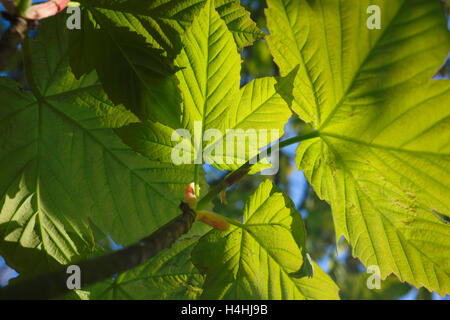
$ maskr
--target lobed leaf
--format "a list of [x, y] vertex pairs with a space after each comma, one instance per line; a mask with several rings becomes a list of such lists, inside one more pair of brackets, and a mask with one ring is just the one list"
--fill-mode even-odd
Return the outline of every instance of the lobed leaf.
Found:
[[[176, 64], [180, 69], [176, 74], [184, 101], [180, 128], [167, 126], [149, 121], [121, 128], [117, 131], [124, 141], [140, 153], [152, 159], [171, 162], [173, 148], [181, 144], [193, 163], [197, 151], [202, 153], [206, 161], [221, 170], [234, 170], [258, 153], [258, 149], [267, 145], [282, 136], [284, 126], [291, 114], [286, 103], [276, 91], [277, 80], [273, 78], [256, 78], [239, 90], [240, 70], [240, 58], [231, 34], [227, 29], [226, 25], [214, 8], [212, 2], [208, 2], [182, 38], [183, 49], [176, 59]], [[186, 129], [189, 134], [188, 139], [172, 139], [173, 129]], [[232, 150], [227, 148], [227, 138], [237, 140]], [[215, 129], [216, 133], [199, 141], [199, 138]], [[250, 130], [254, 130], [255, 143], [249, 143], [251, 134]], [[264, 166], [254, 166], [254, 172]], [[273, 135], [270, 129], [278, 129]]]
[[[110, 99], [117, 104], [123, 104], [142, 119], [149, 118], [173, 126], [178, 126], [181, 101], [175, 80], [172, 76], [176, 70], [173, 65], [173, 59], [181, 50], [180, 36], [186, 30], [205, 4], [205, 0], [164, 0], [145, 2], [138, 0], [81, 0], [82, 15], [81, 19], [82, 23], [81, 29], [71, 31], [71, 47], [70, 54], [72, 70], [78, 77], [95, 69]], [[239, 1], [221, 0], [217, 3], [217, 8], [224, 18], [233, 32], [237, 43], [241, 48], [264, 36], [245, 10], [239, 5]]]
[[304, 252], [305, 230], [300, 214], [296, 209], [292, 201], [268, 180], [263, 181], [246, 203], [244, 210], [243, 224], [234, 221], [232, 228], [225, 232], [214, 230], [202, 237], [192, 253], [193, 262], [206, 277], [201, 298], [210, 299], [339, 299], [337, 286], [333, 282], [320, 268], [317, 264], [313, 263], [314, 273], [311, 278], [299, 276], [299, 272], [304, 264], [303, 256]]
[[56, 16], [43, 22], [37, 41], [32, 41], [33, 58], [27, 72], [28, 79], [34, 78], [31, 93], [20, 88], [11, 80], [2, 77], [0, 89], [4, 105], [0, 112], [1, 131], [0, 166], [0, 251], [9, 265], [25, 275], [44, 270], [79, 259], [92, 251], [94, 245], [88, 219], [122, 245], [130, 244], [149, 234], [178, 214], [184, 188], [192, 180], [193, 172], [191, 168], [152, 161], [137, 154], [123, 143], [114, 132], [114, 128], [136, 121], [136, 117], [122, 107], [116, 107], [108, 99], [94, 73], [86, 75], [77, 80], [70, 71], [67, 59], [67, 31], [58, 27], [60, 17]]
[[[383, 279], [392, 273], [418, 287], [423, 286], [442, 295], [450, 291], [450, 246], [450, 226], [438, 218], [437, 214], [450, 215], [450, 152], [450, 110], [446, 104], [450, 97], [450, 82], [430, 80], [448, 53], [450, 39], [440, 1], [419, 0], [371, 1], [308, 1], [268, 0], [269, 8], [266, 12], [270, 32], [269, 45], [283, 75], [297, 69], [293, 90], [281, 92], [288, 98], [292, 98], [292, 109], [319, 133], [319, 137], [301, 143], [297, 151], [296, 162], [320, 197], [330, 202], [333, 212], [337, 239], [344, 235], [352, 246], [353, 252], [366, 266], [375, 265], [380, 267]], [[370, 30], [366, 26], [368, 5], [378, 5], [381, 10], [381, 29]]]
[[191, 251], [197, 241], [196, 237], [177, 241], [170, 249], [163, 251], [137, 268], [128, 271], [119, 275], [114, 279], [99, 283], [89, 288], [90, 295], [90, 299], [136, 299], [140, 300], [145, 299], [167, 299], [171, 300], [186, 299], [196, 299], [202, 292], [201, 288], [204, 278], [194, 266], [191, 262]]
[[234, 38], [239, 50], [242, 50], [244, 47], [252, 45], [255, 40], [264, 39], [265, 33], [259, 29], [254, 21], [250, 18], [250, 13], [240, 6], [240, 0], [215, 0], [216, 8], [221, 17], [226, 23], [228, 28], [233, 34]]

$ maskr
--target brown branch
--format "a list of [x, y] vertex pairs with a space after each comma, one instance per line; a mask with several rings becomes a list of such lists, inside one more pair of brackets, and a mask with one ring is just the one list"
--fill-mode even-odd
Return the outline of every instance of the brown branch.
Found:
[[9, 29], [7, 29], [0, 40], [0, 71], [6, 68], [11, 57], [13, 56], [22, 40], [26, 37], [29, 26], [29, 21], [22, 17], [18, 16], [8, 16], [11, 21], [11, 25]]
[[[154, 256], [162, 250], [169, 247], [181, 236], [190, 230], [197, 215], [186, 203], [182, 202], [179, 207], [183, 211], [182, 215], [175, 218], [149, 236], [128, 247], [103, 256], [77, 263], [81, 271], [81, 287], [83, 288], [96, 282], [110, 278], [114, 275], [136, 267]], [[25, 280], [14, 285], [0, 289], [0, 299], [50, 299], [59, 297], [71, 291], [67, 287], [67, 265], [53, 272], [47, 273], [28, 280]]]
[[10, 20], [11, 24], [10, 28], [7, 29], [0, 40], [0, 71], [6, 68], [10, 59], [16, 51], [19, 45], [26, 36], [29, 29], [33, 29], [37, 27], [37, 20], [53, 16], [67, 7], [69, 0], [52, 0], [42, 3], [30, 6], [23, 12], [16, 12], [15, 2], [6, 0], [0, 0], [8, 11], [3, 13], [3, 15], [6, 19]]

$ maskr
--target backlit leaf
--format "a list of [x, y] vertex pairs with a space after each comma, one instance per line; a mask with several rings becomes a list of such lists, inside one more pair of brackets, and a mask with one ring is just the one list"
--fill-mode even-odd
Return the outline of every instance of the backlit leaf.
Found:
[[[283, 75], [298, 67], [293, 91], [282, 93], [295, 98], [291, 105], [297, 114], [319, 132], [319, 137], [301, 143], [297, 151], [296, 161], [320, 197], [330, 202], [334, 217], [337, 239], [344, 235], [352, 246], [353, 252], [366, 266], [375, 265], [380, 267], [383, 278], [394, 272], [401, 280], [444, 294], [450, 290], [450, 226], [438, 218], [434, 212], [450, 216], [450, 110], [448, 103], [450, 96], [450, 82], [431, 80], [447, 55], [450, 44], [446, 21], [439, 1], [420, 0], [370, 1], [307, 1], [269, 0], [267, 14], [270, 36], [269, 45]], [[366, 27], [368, 5], [378, 5], [381, 10], [381, 28], [372, 30]]]

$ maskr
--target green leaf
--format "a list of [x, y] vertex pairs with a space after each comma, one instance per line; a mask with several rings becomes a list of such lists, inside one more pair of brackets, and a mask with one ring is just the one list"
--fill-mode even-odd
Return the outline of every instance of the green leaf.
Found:
[[69, 31], [71, 43], [69, 53], [72, 69], [77, 78], [95, 69], [103, 86], [109, 97], [116, 104], [123, 104], [142, 119], [151, 118], [173, 125], [177, 125], [180, 111], [181, 99], [178, 92], [176, 80], [173, 76], [175, 69], [171, 61], [164, 57], [162, 49], [153, 47], [142, 33], [135, 32], [125, 25], [121, 25], [120, 13], [116, 12], [105, 11], [87, 6], [82, 12], [81, 20], [82, 24], [81, 29]]
[[32, 0], [14, 0], [16, 8], [15, 9], [15, 13], [21, 15], [19, 14], [23, 14], [26, 10], [28, 8], [32, 5]]
[[[229, 115], [229, 123], [226, 129], [223, 137], [212, 142], [204, 145], [204, 152], [213, 155], [207, 160], [217, 168], [221, 170], [236, 170], [241, 165], [258, 153], [258, 149], [264, 147], [268, 144], [279, 139], [284, 133], [283, 127], [287, 122], [291, 114], [287, 104], [275, 89], [278, 79], [271, 77], [252, 79], [250, 82], [240, 89], [237, 102], [236, 107]], [[231, 129], [234, 130], [237, 137], [237, 144], [236, 148], [240, 148], [243, 143], [246, 148], [246, 152], [243, 157], [237, 152], [230, 154], [226, 148], [227, 140], [231, 134], [226, 131]], [[246, 133], [256, 130], [257, 143], [250, 145], [246, 139]], [[219, 141], [222, 141], [224, 146], [222, 154], [211, 152], [216, 148]], [[252, 172], [258, 169], [259, 165], [252, 168]], [[240, 129], [244, 133], [239, 133]]]
[[60, 297], [60, 299], [71, 300], [89, 300], [90, 298], [90, 294], [88, 291], [82, 290], [74, 290], [70, 292], [70, 293], [63, 297]]
[[[379, 265], [383, 279], [392, 273], [418, 287], [424, 286], [441, 294], [450, 292], [450, 226], [439, 219], [434, 212], [450, 216], [450, 146], [449, 142], [450, 110], [446, 104], [450, 97], [450, 82], [431, 80], [448, 53], [450, 40], [443, 11], [438, 1], [421, 0], [371, 1], [307, 1], [269, 0], [267, 13], [269, 33], [269, 45], [283, 76], [298, 67], [293, 92], [282, 92], [288, 97], [293, 95], [292, 109], [319, 132], [319, 137], [301, 143], [297, 151], [296, 161], [320, 197], [330, 202], [334, 217], [337, 240], [343, 235], [350, 241], [354, 253], [366, 266]], [[366, 26], [368, 6], [376, 4], [381, 8], [381, 29], [369, 30]]]
[[[204, 8], [182, 39], [183, 49], [176, 59], [176, 65], [182, 69], [177, 74], [184, 99], [184, 107], [182, 119], [183, 128], [189, 129], [191, 137], [195, 136], [195, 121], [201, 121], [201, 136], [210, 129], [220, 131], [213, 141], [205, 141], [201, 144], [203, 153], [210, 163], [221, 169], [235, 169], [249, 159], [249, 155], [257, 153], [258, 146], [262, 147], [279, 138], [283, 133], [282, 128], [288, 119], [289, 113], [285, 103], [274, 90], [275, 79], [271, 78], [255, 79], [239, 91], [240, 79], [240, 59], [234, 42], [224, 22], [214, 8], [212, 2], [208, 1]], [[245, 150], [244, 159], [236, 151], [232, 156], [228, 151], [226, 145], [227, 138], [235, 134], [237, 140], [236, 149], [246, 142], [247, 129], [259, 130], [279, 129], [279, 134], [262, 142], [257, 131], [258, 144], [244, 146]], [[222, 141], [222, 148], [216, 146]], [[237, 132], [226, 132], [231, 129]], [[198, 147], [195, 140], [194, 148]], [[217, 165], [218, 161], [223, 164]], [[241, 132], [236, 131], [241, 128]]]
[[201, 133], [205, 132], [204, 128], [211, 127], [219, 129], [226, 128], [227, 123], [223, 116], [235, 102], [236, 97], [239, 90], [240, 68], [240, 58], [231, 34], [215, 9], [212, 1], [209, 0], [182, 39], [183, 49], [176, 59], [176, 65], [182, 69], [177, 74], [181, 91], [184, 98], [184, 106], [182, 123], [184, 128], [188, 128], [192, 133], [194, 129], [194, 121], [202, 121]]
[[121, 274], [115, 279], [102, 282], [95, 285], [89, 288], [91, 299], [134, 299], [143, 300], [168, 299], [172, 300], [183, 299], [196, 299], [202, 292], [201, 288], [204, 278], [191, 262], [190, 256], [192, 249], [197, 242], [198, 238], [191, 238], [178, 241], [169, 249], [163, 251], [137, 268], [131, 270]]
[[[103, 30], [100, 31], [107, 34], [110, 30], [114, 31], [116, 27], [123, 27], [142, 36], [153, 48], [162, 50], [172, 57], [176, 55], [181, 48], [179, 40], [179, 36], [190, 24], [204, 4], [205, 0], [164, 0], [152, 1], [130, 0], [80, 0], [83, 11], [94, 17], [101, 17], [98, 27]], [[89, 36], [86, 29], [82, 36]], [[101, 47], [96, 47], [95, 50], [102, 50]], [[110, 24], [105, 26], [104, 23]]]
[[[25, 272], [32, 273], [54, 267], [59, 263], [65, 263], [78, 258], [87, 253], [92, 245], [88, 234], [81, 230], [86, 226], [81, 219], [75, 224], [70, 217], [62, 216], [57, 220], [51, 212], [57, 212], [63, 209], [77, 216], [77, 209], [67, 188], [57, 180], [58, 176], [52, 174], [52, 168], [48, 165], [43, 165], [45, 161], [54, 163], [53, 167], [58, 164], [59, 159], [49, 152], [46, 158], [39, 156], [45, 153], [45, 147], [36, 141], [41, 132], [38, 117], [47, 117], [49, 124], [58, 125], [51, 113], [40, 112], [36, 101], [30, 93], [22, 93], [14, 82], [5, 78], [0, 79], [0, 90], [5, 106], [0, 112], [1, 124], [7, 129], [2, 136], [3, 143], [0, 151], [1, 175], [0, 192], [1, 198], [0, 215], [1, 235], [0, 250], [8, 264], [21, 273]], [[49, 189], [56, 190], [52, 195], [48, 194]], [[47, 137], [52, 133], [47, 131]]]
[[338, 288], [328, 276], [314, 263], [314, 274], [312, 278], [305, 277], [301, 278], [295, 275], [301, 269], [304, 262], [303, 257], [305, 230], [300, 214], [296, 209], [292, 201], [268, 180], [262, 182], [254, 194], [249, 198], [244, 209], [243, 225], [235, 221], [228, 231], [222, 232], [214, 230], [202, 237], [192, 253], [193, 262], [206, 276], [202, 297], [206, 299], [338, 299]]
[[[201, 9], [207, 1], [205, 0], [162, 0], [154, 1], [128, 0], [82, 0], [80, 2], [84, 10], [91, 12], [96, 15], [100, 14], [110, 21], [116, 26], [122, 26], [145, 37], [146, 41], [151, 44], [153, 48], [164, 50], [169, 57], [175, 57], [181, 49], [179, 37], [190, 25]], [[239, 48], [250, 45], [255, 41], [264, 37], [264, 33], [256, 27], [256, 23], [251, 20], [250, 15], [240, 4], [238, 0], [215, 0], [215, 6], [219, 14], [225, 21], [229, 29], [232, 33]]]
[[[148, 2], [137, 0], [81, 0], [82, 15], [81, 19], [82, 23], [81, 29], [71, 31], [71, 44], [69, 53], [73, 70], [78, 77], [95, 69], [110, 99], [117, 104], [123, 104], [138, 115], [142, 119], [150, 118], [173, 126], [178, 126], [181, 101], [173, 74], [176, 70], [173, 66], [173, 59], [181, 50], [180, 36], [205, 4], [205, 0], [165, 0]], [[237, 45], [241, 48], [264, 36], [245, 10], [239, 5], [239, 1], [221, 0], [217, 3], [217, 9], [223, 16], [234, 35]]]
[[89, 74], [77, 80], [68, 67], [66, 30], [58, 27], [62, 18], [58, 16], [46, 20], [40, 28], [37, 40], [32, 43], [33, 58], [31, 64], [26, 54], [27, 76], [33, 93], [20, 89], [12, 80], [1, 78], [0, 90], [3, 106], [0, 110], [1, 143], [0, 154], [0, 251], [9, 265], [19, 272], [28, 274], [71, 262], [93, 251], [93, 239], [88, 223], [88, 218], [102, 230], [106, 230], [117, 243], [127, 245], [151, 233], [179, 213], [178, 205], [183, 198], [183, 191], [187, 184], [193, 180], [193, 170], [185, 166], [178, 167], [149, 160], [137, 154], [121, 142], [112, 129], [136, 120], [124, 107], [116, 107], [108, 100], [94, 74]]
[[250, 17], [250, 13], [245, 10], [240, 4], [240, 0], [215, 0], [216, 8], [221, 17], [226, 23], [228, 28], [233, 34], [234, 38], [239, 50], [243, 50], [243, 47], [252, 45], [254, 41], [264, 38], [265, 34], [257, 27], [255, 22]]
[[[234, 170], [258, 152], [258, 148], [263, 147], [277, 139], [283, 134], [283, 126], [291, 115], [286, 103], [275, 90], [276, 80], [272, 78], [255, 79], [239, 90], [240, 68], [240, 58], [231, 34], [211, 3], [209, 1], [182, 38], [183, 48], [175, 63], [180, 69], [176, 74], [184, 100], [181, 129], [188, 129], [190, 139], [172, 140], [173, 128], [149, 121], [145, 123], [133, 124], [118, 131], [123, 140], [137, 151], [150, 158], [172, 163], [172, 149], [181, 143], [193, 162], [195, 150], [202, 153], [207, 162], [222, 170]], [[227, 139], [234, 136], [237, 142], [232, 155], [226, 146]], [[214, 129], [219, 131], [208, 140], [206, 137], [201, 143], [198, 137], [203, 137], [204, 133]], [[255, 144], [248, 143], [250, 130], [255, 130]], [[272, 135], [271, 129], [279, 130]], [[244, 150], [241, 154], [237, 148]], [[226, 133], [232, 129], [236, 131]]]

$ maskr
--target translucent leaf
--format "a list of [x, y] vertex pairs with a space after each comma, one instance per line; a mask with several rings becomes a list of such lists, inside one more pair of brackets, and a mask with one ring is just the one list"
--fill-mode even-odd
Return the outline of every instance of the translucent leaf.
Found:
[[201, 288], [204, 278], [194, 266], [191, 262], [191, 252], [198, 239], [195, 238], [176, 241], [172, 248], [163, 251], [137, 268], [133, 269], [122, 274], [115, 279], [99, 283], [89, 288], [91, 299], [136, 299], [140, 300], [145, 299], [168, 299], [172, 300], [179, 299], [196, 299], [202, 292]]
[[178, 205], [183, 198], [183, 191], [187, 184], [193, 180], [193, 168], [186, 166], [179, 167], [150, 160], [137, 154], [123, 143], [114, 132], [115, 127], [136, 121], [135, 117], [122, 107], [115, 107], [107, 98], [94, 74], [89, 74], [77, 80], [70, 71], [67, 59], [66, 30], [57, 27], [61, 17], [57, 16], [42, 23], [37, 41], [32, 41], [32, 68], [27, 70], [29, 79], [34, 75], [36, 86], [31, 85], [33, 92], [24, 91], [11, 80], [2, 77], [0, 85], [0, 94], [3, 106], [0, 111], [0, 169], [0, 251], [9, 265], [20, 273], [29, 274], [73, 261], [91, 252], [94, 244], [89, 226], [89, 220], [111, 236], [119, 244], [127, 245], [151, 233], [179, 213]]
[[[142, 119], [150, 118], [173, 126], [178, 126], [181, 101], [173, 74], [176, 70], [173, 66], [173, 59], [181, 50], [180, 36], [205, 4], [205, 0], [167, 0], [153, 1], [127, 0], [81, 0], [82, 15], [81, 19], [82, 25], [80, 29], [71, 30], [71, 44], [69, 53], [73, 70], [77, 77], [96, 69], [103, 85], [111, 100], [117, 104], [123, 104], [138, 115]], [[217, 4], [217, 10], [222, 14], [230, 29], [234, 33], [237, 45], [241, 48], [264, 36], [238, 1], [220, 0]]]
[[337, 285], [314, 263], [314, 274], [311, 278], [297, 276], [298, 272], [304, 263], [303, 257], [305, 230], [301, 216], [290, 199], [286, 196], [268, 180], [262, 182], [254, 194], [250, 197], [245, 206], [244, 211], [243, 224], [235, 222], [231, 228], [225, 232], [214, 230], [202, 237], [192, 253], [193, 262], [199, 270], [206, 274], [206, 278], [201, 298], [210, 299], [339, 299]]
[[[267, 14], [270, 33], [269, 44], [282, 75], [298, 68], [292, 92], [282, 92], [288, 97], [293, 97], [292, 107], [297, 114], [319, 132], [319, 137], [301, 143], [297, 151], [296, 162], [320, 197], [330, 202], [334, 217], [337, 239], [344, 235], [352, 246], [353, 252], [366, 266], [379, 265], [383, 278], [392, 273], [418, 287], [424, 286], [441, 294], [450, 292], [450, 228], [432, 212], [450, 215], [450, 134], [450, 109], [447, 105], [450, 97], [450, 82], [431, 80], [447, 55], [450, 41], [445, 18], [439, 1], [418, 0], [396, 1], [307, 1], [269, 0]], [[366, 25], [368, 5], [378, 5], [381, 10], [381, 28], [370, 30]]]
[[[283, 133], [283, 128], [290, 115], [288, 106], [275, 89], [278, 81], [274, 78], [265, 78], [255, 79], [240, 89], [240, 58], [231, 34], [213, 6], [208, 2], [183, 37], [183, 49], [176, 59], [176, 64], [180, 69], [176, 74], [184, 100], [183, 113], [181, 119], [181, 127], [170, 127], [149, 121], [145, 123], [133, 124], [118, 131], [123, 140], [139, 152], [150, 158], [173, 163], [172, 154], [173, 148], [182, 145], [192, 163], [200, 151], [205, 160], [221, 170], [234, 170], [258, 153], [258, 149], [278, 139]], [[187, 139], [172, 139], [173, 129], [185, 129], [189, 132]], [[227, 139], [235, 139], [232, 149], [227, 149]], [[250, 136], [254, 137], [254, 143], [250, 143]], [[214, 134], [208, 137], [212, 130], [216, 130]], [[271, 133], [272, 128], [278, 130]]]
[[226, 23], [228, 28], [233, 34], [234, 38], [239, 50], [246, 46], [252, 45], [255, 40], [264, 38], [264, 33], [257, 27], [255, 22], [250, 17], [250, 13], [245, 10], [240, 4], [240, 0], [215, 0], [216, 8], [221, 17]]

